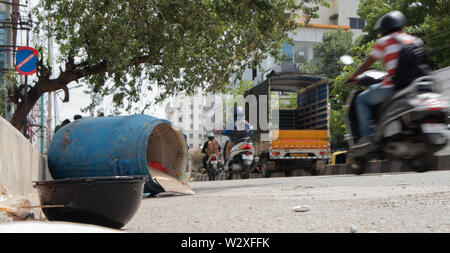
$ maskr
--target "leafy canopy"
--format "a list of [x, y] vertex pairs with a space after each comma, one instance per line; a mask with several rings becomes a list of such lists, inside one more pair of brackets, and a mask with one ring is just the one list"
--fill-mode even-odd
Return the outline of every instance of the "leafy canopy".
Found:
[[446, 0], [361, 0], [357, 14], [366, 20], [366, 25], [364, 29], [369, 34], [366, 38], [366, 42], [376, 39], [377, 35], [373, 28], [377, 20], [385, 14], [393, 10], [399, 10], [406, 16], [406, 24], [405, 31], [413, 35], [420, 37], [424, 40], [431, 52], [431, 59], [434, 64], [435, 69], [443, 68], [450, 65], [450, 46], [447, 41], [450, 41], [450, 33], [448, 29], [450, 25], [450, 1]]
[[[75, 81], [82, 81], [87, 83], [93, 102], [88, 109], [93, 112], [104, 96], [112, 95], [115, 106], [131, 110], [132, 104], [144, 99], [148, 102], [161, 101], [169, 96], [182, 93], [191, 94], [200, 89], [212, 92], [225, 91], [231, 77], [236, 73], [238, 78], [245, 67], [253, 60], [259, 61], [266, 53], [278, 59], [282, 42], [289, 41], [287, 33], [296, 27], [297, 12], [307, 13], [314, 18], [318, 5], [327, 5], [325, 0], [261, 0], [257, 1], [245, 0], [225, 0], [221, 1], [205, 0], [186, 1], [174, 0], [127, 0], [107, 0], [101, 1], [79, 0], [75, 1], [59, 0], [42, 0], [34, 12], [39, 21], [35, 31], [45, 31], [51, 34], [60, 48], [59, 62], [66, 67], [62, 71], [73, 73]], [[148, 81], [158, 86], [161, 92], [155, 100], [140, 96], [145, 89], [151, 89]]]

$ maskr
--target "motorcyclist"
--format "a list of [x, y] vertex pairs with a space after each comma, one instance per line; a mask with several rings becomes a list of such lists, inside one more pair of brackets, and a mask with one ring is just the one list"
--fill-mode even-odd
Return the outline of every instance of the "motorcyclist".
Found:
[[229, 136], [229, 141], [225, 144], [224, 153], [224, 159], [226, 163], [231, 149], [234, 144], [234, 142], [240, 139], [252, 136], [253, 134], [253, 128], [244, 118], [244, 110], [241, 106], [234, 107], [234, 121], [227, 124], [226, 128], [222, 131], [222, 135]]
[[210, 155], [215, 154], [219, 157], [220, 155], [221, 148], [219, 143], [215, 140], [214, 133], [210, 132], [212, 133], [208, 133], [208, 141], [205, 142], [202, 149], [202, 153], [206, 154], [205, 155], [203, 158], [203, 166], [206, 170], [207, 166], [207, 162], [209, 158]]
[[366, 146], [371, 142], [374, 135], [372, 122], [371, 108], [392, 96], [395, 91], [395, 87], [392, 78], [395, 74], [398, 63], [398, 58], [402, 45], [396, 39], [401, 40], [405, 45], [414, 42], [417, 38], [413, 36], [406, 34], [403, 30], [405, 19], [404, 15], [398, 11], [392, 11], [381, 17], [375, 24], [375, 28], [383, 37], [378, 39], [371, 52], [366, 59], [346, 81], [348, 83], [354, 82], [358, 76], [364, 72], [373, 64], [381, 58], [385, 69], [388, 73], [382, 82], [377, 84], [372, 85], [366, 90], [358, 95], [356, 99], [356, 109], [360, 135], [361, 137], [354, 147], [359, 148]]

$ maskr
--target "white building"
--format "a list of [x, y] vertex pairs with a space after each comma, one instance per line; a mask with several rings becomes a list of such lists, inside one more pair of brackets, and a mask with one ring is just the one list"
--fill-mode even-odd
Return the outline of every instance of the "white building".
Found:
[[[314, 55], [313, 48], [316, 43], [322, 42], [322, 38], [324, 33], [340, 29], [348, 30], [352, 31], [354, 35], [354, 39], [361, 35], [366, 22], [357, 16], [357, 12], [360, 0], [329, 0], [330, 7], [321, 7], [318, 12], [319, 18], [310, 20], [309, 24], [305, 26], [304, 18], [297, 19], [298, 28], [288, 35], [294, 40], [294, 45], [285, 44], [281, 52], [287, 56], [287, 62], [297, 64], [297, 65], [315, 59]], [[279, 72], [286, 68], [292, 68], [293, 64], [284, 64], [278, 65], [273, 58], [268, 57], [261, 63], [263, 71], [250, 69], [246, 69], [243, 75], [243, 79], [253, 81], [257, 84], [264, 80], [266, 75], [272, 70]]]
[[[203, 145], [207, 139], [208, 133], [222, 129], [221, 121], [216, 120], [216, 115], [222, 115], [215, 113], [214, 108], [218, 108], [217, 112], [221, 110], [220, 106], [222, 102], [221, 96], [217, 95], [209, 95], [201, 94], [197, 96], [181, 96], [173, 98], [167, 103], [165, 107], [166, 119], [172, 122], [177, 127], [181, 129], [186, 136], [190, 151], [194, 151], [203, 147]], [[216, 140], [220, 137], [216, 135]]]

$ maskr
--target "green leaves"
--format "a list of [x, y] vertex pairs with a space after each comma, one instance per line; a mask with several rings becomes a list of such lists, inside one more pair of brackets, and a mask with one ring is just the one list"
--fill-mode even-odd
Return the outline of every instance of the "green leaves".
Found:
[[340, 29], [339, 30], [325, 33], [323, 37], [323, 41], [317, 44], [314, 48], [315, 55], [319, 58], [321, 66], [321, 72], [329, 78], [335, 78], [340, 72], [340, 67], [337, 63], [339, 62], [339, 57], [345, 54], [348, 54], [353, 45], [352, 38], [353, 32]]
[[[36, 27], [36, 33], [44, 31], [51, 34], [60, 48], [61, 56], [59, 62], [75, 75], [75, 79], [87, 83], [94, 103], [88, 108], [93, 114], [100, 100], [98, 96], [112, 95], [115, 107], [124, 107], [124, 101], [138, 101], [144, 89], [150, 89], [150, 85], [142, 87], [144, 79], [160, 87], [159, 97], [145, 98], [149, 103], [161, 101], [172, 95], [194, 93], [198, 89], [213, 92], [226, 90], [230, 79], [235, 74], [239, 77], [246, 66], [254, 59], [258, 60], [263, 58], [264, 53], [275, 54], [283, 41], [288, 41], [287, 32], [296, 27], [295, 20], [298, 12], [316, 14], [318, 4], [327, 5], [327, 1], [321, 0], [298, 1], [294, 0], [270, 0], [249, 1], [235, 0], [221, 1], [203, 0], [199, 1], [157, 0], [153, 1], [137, 0], [124, 1], [120, 0], [95, 1], [83, 0], [71, 1], [61, 0], [42, 0], [34, 12], [39, 21]], [[111, 81], [114, 85], [105, 85]]]
[[364, 31], [368, 32], [368, 36], [363, 40], [366, 42], [377, 39], [377, 35], [373, 28], [376, 21], [385, 14], [393, 10], [399, 10], [406, 16], [406, 24], [405, 31], [415, 36], [422, 38], [431, 52], [431, 59], [434, 65], [433, 68], [436, 69], [442, 68], [450, 65], [450, 46], [446, 42], [450, 40], [450, 33], [447, 31], [450, 24], [450, 1], [446, 0], [361, 0], [358, 11], [358, 15], [366, 20], [366, 26]]

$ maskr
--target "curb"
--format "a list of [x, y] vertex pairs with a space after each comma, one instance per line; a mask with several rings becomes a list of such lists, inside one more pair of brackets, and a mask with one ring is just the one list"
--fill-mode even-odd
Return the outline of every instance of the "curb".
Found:
[[[405, 163], [398, 161], [388, 161], [384, 160], [382, 161], [375, 161], [369, 162], [369, 167], [364, 174], [380, 173], [412, 172], [409, 168]], [[352, 174], [349, 164], [338, 164], [336, 165], [326, 165], [324, 170], [320, 171], [317, 176], [331, 175], [335, 175]], [[439, 156], [437, 159], [439, 171], [444, 170], [450, 170], [450, 156]], [[208, 176], [205, 174], [193, 174], [191, 177], [191, 181], [208, 181]], [[293, 176], [312, 176], [309, 171], [298, 169], [293, 172]], [[285, 177], [284, 172], [273, 172], [271, 177]], [[262, 178], [261, 173], [253, 173], [250, 175], [250, 179], [258, 178]], [[224, 173], [222, 173], [217, 176], [216, 180], [226, 180], [226, 177]], [[240, 175], [233, 175], [233, 180], [240, 179]]]

